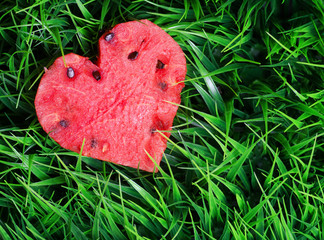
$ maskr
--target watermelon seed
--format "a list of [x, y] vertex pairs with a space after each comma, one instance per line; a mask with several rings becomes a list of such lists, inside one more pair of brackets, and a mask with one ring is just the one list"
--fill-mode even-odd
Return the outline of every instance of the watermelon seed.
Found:
[[135, 51], [133, 52], [128, 55], [128, 59], [130, 60], [134, 60], [138, 57], [138, 53], [139, 52]]
[[159, 60], [158, 59], [156, 66], [157, 69], [163, 69], [165, 65], [164, 63]]
[[75, 73], [72, 67], [69, 67], [67, 70], [67, 75], [69, 78], [73, 78], [75, 75]]
[[92, 74], [94, 78], [98, 81], [102, 78], [101, 77], [100, 72], [96, 70], [97, 71], [93, 71]]
[[59, 122], [60, 126], [62, 126], [63, 128], [67, 128], [69, 125], [68, 121], [64, 120], [62, 120]]
[[113, 39], [114, 35], [114, 33], [110, 33], [106, 35], [105, 38], [106, 41], [109, 42]]
[[151, 131], [152, 136], [156, 131], [156, 128], [152, 128]]
[[160, 82], [159, 84], [160, 88], [164, 91], [167, 90], [167, 84], [164, 82]]
[[98, 144], [97, 140], [95, 139], [91, 139], [91, 143], [90, 144], [91, 148], [95, 148]]

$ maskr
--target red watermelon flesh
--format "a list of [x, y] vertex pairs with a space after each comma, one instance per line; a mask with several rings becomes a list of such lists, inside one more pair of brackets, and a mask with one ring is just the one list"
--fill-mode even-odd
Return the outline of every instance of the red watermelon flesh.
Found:
[[172, 124], [178, 108], [174, 103], [179, 104], [181, 91], [184, 86], [184, 80], [186, 73], [186, 63], [184, 55], [180, 47], [169, 35], [156, 25], [147, 20], [143, 20], [118, 24], [110, 31], [104, 34], [99, 40], [100, 55], [96, 65], [86, 58], [72, 53], [56, 59], [52, 66], [46, 71], [40, 82], [35, 101], [35, 106], [38, 118], [44, 130], [62, 147], [80, 153], [83, 144], [82, 155], [152, 172], [157, 169], [152, 158], [159, 164], [166, 147], [167, 139], [170, 135]]

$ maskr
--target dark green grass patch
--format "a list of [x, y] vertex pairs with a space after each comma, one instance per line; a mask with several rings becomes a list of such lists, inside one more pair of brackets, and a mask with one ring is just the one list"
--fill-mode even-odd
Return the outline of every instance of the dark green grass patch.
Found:
[[[5, 239], [258, 239], [324, 239], [324, 167], [324, 80], [324, 6], [322, 0], [306, 1], [285, 0], [281, 1], [196, 1], [119, 1], [115, 0], [93, 1], [80, 0], [70, 1], [19, 1], [4, 0], [0, 5], [0, 238]], [[47, 136], [38, 122], [33, 104], [38, 84], [45, 67], [49, 67], [58, 56], [72, 52], [95, 59], [97, 54], [97, 40], [103, 32], [118, 23], [143, 18], [149, 19], [164, 29], [179, 43], [186, 55], [188, 72], [180, 106], [159, 173], [151, 174], [81, 156], [63, 149]]]

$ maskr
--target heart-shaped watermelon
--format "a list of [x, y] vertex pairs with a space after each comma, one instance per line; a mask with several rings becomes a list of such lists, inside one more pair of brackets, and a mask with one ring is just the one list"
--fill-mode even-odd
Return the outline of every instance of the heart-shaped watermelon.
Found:
[[186, 73], [186, 63], [184, 55], [180, 47], [169, 35], [156, 25], [147, 20], [142, 20], [118, 24], [110, 31], [104, 34], [99, 40], [100, 55], [96, 65], [86, 58], [72, 53], [56, 59], [52, 66], [46, 71], [40, 82], [35, 101], [35, 107], [39, 121], [45, 131], [59, 144], [64, 148], [77, 152], [82, 151], [82, 155], [152, 172], [157, 169], [152, 158], [159, 164], [166, 147], [167, 139], [170, 135], [172, 124], [178, 108], [174, 103], [179, 104], [181, 91], [184, 86], [184, 80]]

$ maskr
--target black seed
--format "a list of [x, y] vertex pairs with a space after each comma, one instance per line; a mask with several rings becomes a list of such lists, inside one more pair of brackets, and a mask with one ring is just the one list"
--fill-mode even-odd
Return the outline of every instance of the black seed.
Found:
[[101, 77], [100, 72], [96, 70], [97, 71], [93, 71], [92, 74], [94, 78], [98, 81], [102, 78]]
[[157, 69], [163, 69], [165, 65], [164, 63], [163, 63], [159, 60], [158, 59], [156, 66]]
[[69, 67], [67, 70], [67, 75], [69, 78], [73, 78], [75, 75], [75, 73], [72, 67]]
[[160, 88], [164, 91], [167, 90], [167, 86], [168, 88], [167, 83], [163, 82], [162, 82], [159, 83]]
[[133, 52], [128, 55], [128, 59], [130, 60], [134, 60], [138, 57], [138, 53], [139, 52], [135, 51]]
[[114, 33], [110, 33], [106, 35], [105, 38], [106, 41], [109, 42], [113, 39], [114, 35]]
[[67, 128], [69, 125], [68, 121], [64, 120], [62, 120], [59, 122], [60, 126], [62, 126], [63, 128]]
[[156, 131], [156, 128], [152, 128], [151, 131], [152, 136]]
[[97, 147], [98, 143], [96, 139], [91, 139], [91, 143], [90, 144], [91, 148], [93, 148]]

